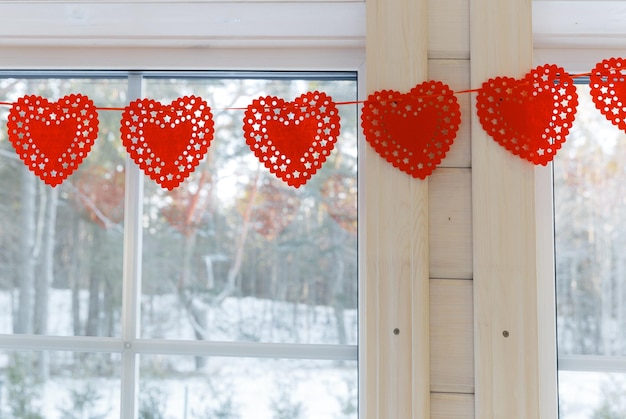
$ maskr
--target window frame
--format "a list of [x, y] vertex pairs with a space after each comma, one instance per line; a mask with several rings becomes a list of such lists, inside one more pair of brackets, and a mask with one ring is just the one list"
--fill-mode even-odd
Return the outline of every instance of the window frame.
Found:
[[[188, 24], [181, 16], [187, 15], [195, 22], [212, 18], [194, 13], [195, 6], [209, 10], [213, 7], [231, 9], [234, 14], [246, 8], [246, 4], [222, 2], [153, 2], [149, 0], [140, 0], [131, 7], [136, 8], [150, 7], [150, 17], [136, 16], [127, 20], [150, 25], [150, 19], [157, 18], [166, 20], [172, 16], [171, 12], [159, 13], [160, 9], [175, 5], [183, 8], [171, 28], [165, 27], [165, 36], [146, 37], [141, 28], [122, 26], [124, 34], [118, 36], [119, 24], [101, 13], [96, 19], [103, 19], [95, 29], [98, 35], [89, 39], [82, 39], [90, 30], [83, 20], [94, 17], [91, 8], [108, 7], [123, 7], [124, 2], [92, 1], [57, 1], [45, 6], [58, 13], [66, 12], [62, 17], [70, 20], [67, 25], [57, 24], [64, 19], [29, 20], [26, 16], [19, 18], [25, 28], [35, 29], [33, 37], [23, 36], [24, 28], [17, 27], [19, 35], [11, 34], [0, 45], [0, 70], [125, 70], [129, 69], [195, 71], [209, 70], [230, 71], [357, 71], [358, 100], [365, 100], [365, 1], [312, 2], [295, 0], [286, 7], [282, 1], [268, 2], [251, 1], [247, 4], [257, 8], [265, 6], [285, 10], [284, 14], [297, 17], [286, 26], [242, 28], [240, 33], [232, 30], [222, 37], [220, 33], [202, 34], [214, 30]], [[359, 417], [367, 418], [365, 398], [366, 368], [365, 356], [366, 330], [365, 313], [366, 297], [365, 222], [365, 193], [358, 193], [358, 244], [358, 327], [359, 341], [354, 350], [359, 361]], [[122, 339], [92, 338], [46, 337], [46, 347], [58, 349], [117, 351], [123, 354], [123, 362], [129, 364], [124, 373], [133, 376], [138, 365], [132, 361], [135, 352], [149, 350], [136, 341], [134, 348], [125, 348], [129, 337], [137, 334], [139, 325], [134, 325], [122, 331]], [[366, 147], [362, 133], [358, 129], [358, 189], [364, 192]], [[21, 342], [10, 338], [6, 348], [22, 349], [36, 347], [42, 337], [29, 335]], [[138, 382], [124, 377], [130, 388], [122, 388], [122, 394], [136, 394]], [[127, 266], [124, 261], [124, 275], [140, 275], [141, 266]], [[128, 182], [131, 170], [127, 170], [127, 194], [140, 192], [141, 186]], [[134, 311], [138, 306], [136, 301], [129, 301], [124, 296], [123, 307]], [[137, 405], [121, 413], [123, 417], [136, 417]], [[198, 342], [189, 355], [198, 355], [205, 342]], [[124, 247], [133, 247], [135, 238], [124, 236]], [[319, 15], [297, 12], [311, 7], [319, 11]], [[316, 28], [298, 24], [298, 20], [316, 22]], [[224, 349], [213, 344], [215, 354]], [[18, 5], [3, 5], [0, 1], [0, 7], [23, 7]], [[136, 214], [137, 210], [132, 208], [124, 214]], [[280, 351], [280, 346], [269, 344], [273, 350]], [[138, 96], [140, 92], [129, 93], [129, 97]]]
[[[142, 270], [141, 263], [143, 228], [143, 189], [145, 177], [142, 171], [132, 160], [130, 156], [126, 156], [124, 215], [124, 235], [121, 325], [121, 336], [109, 337], [54, 336], [46, 335], [0, 335], [0, 346], [6, 350], [31, 350], [114, 353], [121, 354], [121, 418], [136, 418], [138, 413], [138, 402], [139, 355], [154, 354], [167, 355], [249, 357], [258, 358], [266, 358], [358, 361], [359, 345], [338, 345], [242, 342], [178, 341], [159, 339], [142, 338], [140, 332], [140, 307]], [[142, 80], [143, 76], [140, 72], [128, 72], [128, 101], [143, 97]], [[358, 148], [359, 156], [364, 151], [361, 143]], [[357, 94], [359, 82], [359, 72], [355, 71], [357, 78]], [[293, 72], [296, 65], [292, 64], [288, 71]], [[172, 72], [171, 76], [178, 76], [178, 72]], [[311, 71], [302, 67], [299, 71]], [[360, 132], [357, 141], [362, 142]], [[5, 72], [0, 67], [0, 75]], [[361, 279], [357, 278], [359, 288]], [[11, 69], [10, 73], [19, 73]], [[52, 69], [51, 77], [55, 75]], [[277, 70], [286, 71], [282, 68]]]

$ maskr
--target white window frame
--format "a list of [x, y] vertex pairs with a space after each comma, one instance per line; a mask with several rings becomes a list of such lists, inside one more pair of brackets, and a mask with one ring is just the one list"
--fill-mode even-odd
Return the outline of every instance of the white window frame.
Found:
[[[39, 34], [33, 40], [26, 37], [0, 42], [0, 70], [126, 70], [130, 69], [153, 70], [290, 71], [357, 71], [359, 95], [364, 93], [364, 39], [357, 34], [342, 35], [337, 28], [336, 38], [324, 36], [292, 40], [290, 31], [300, 30], [297, 22], [285, 29], [285, 36], [257, 37], [252, 33], [242, 39], [233, 34], [232, 39], [216, 37], [208, 43], [219, 44], [217, 48], [191, 47], [190, 43], [203, 43], [201, 34], [191, 41], [187, 35], [178, 38], [167, 30], [160, 39], [144, 39], [140, 33], [130, 33], [125, 39], [117, 37], [115, 32], [125, 28], [113, 24], [108, 28], [111, 39], [102, 34], [101, 45], [93, 47], [78, 34], [65, 34], [65, 29], [53, 26], [54, 19], [49, 19], [50, 27], [34, 23], [29, 26]], [[142, 173], [136, 165], [127, 159], [126, 192], [125, 209], [122, 321], [122, 338], [33, 336], [5, 335], [0, 337], [2, 349], [30, 350], [44, 347], [49, 350], [122, 353], [121, 418], [137, 418], [138, 354], [173, 354], [180, 355], [274, 357], [283, 358], [357, 360], [364, 332], [359, 318], [359, 345], [264, 344], [194, 341], [170, 341], [139, 338], [139, 324], [129, 321], [133, 317], [138, 320], [141, 265], [128, 261], [139, 261], [141, 252], [141, 205], [143, 193]], [[354, 32], [354, 25], [364, 25], [364, 2], [345, 5], [326, 3], [330, 16], [339, 13], [351, 15], [357, 12], [348, 30]], [[51, 10], [74, 13], [77, 19], [92, 12], [89, 2], [69, 2], [61, 2]], [[223, 7], [222, 13], [238, 12], [237, 7], [246, 9], [262, 7], [263, 3], [252, 2], [245, 6], [224, 4], [205, 5], [189, 2], [180, 6], [192, 11], [198, 7]], [[130, 75], [129, 80], [129, 98], [142, 97], [140, 75]], [[155, 16], [172, 16], [168, 11], [159, 12], [159, 8], [169, 8], [176, 2], [151, 4]], [[364, 161], [364, 141], [359, 129], [359, 173]], [[363, 289], [363, 258], [360, 258], [358, 288]], [[362, 219], [364, 194], [359, 194], [359, 218]], [[359, 255], [362, 249], [363, 228], [359, 227]], [[276, 2], [265, 7], [284, 8], [284, 4]], [[184, 25], [169, 30], [184, 33]], [[268, 28], [248, 28], [243, 31], [260, 31]], [[302, 8], [319, 7], [302, 2]], [[37, 11], [37, 6], [30, 5], [30, 11]], [[360, 388], [365, 374], [360, 374]], [[0, 1], [0, 14], [5, 6]], [[321, 24], [321, 31], [329, 28]], [[359, 189], [364, 186], [359, 178]], [[359, 305], [363, 304], [361, 291]], [[225, 21], [219, 23], [239, 23]]]

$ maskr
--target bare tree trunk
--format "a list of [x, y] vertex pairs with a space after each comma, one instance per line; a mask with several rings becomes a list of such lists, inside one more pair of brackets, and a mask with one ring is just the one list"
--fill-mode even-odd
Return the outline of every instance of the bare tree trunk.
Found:
[[[191, 267], [193, 252], [196, 241], [196, 233], [195, 231], [184, 237], [183, 249], [182, 278], [182, 282], [186, 288], [192, 283], [192, 278]], [[197, 340], [201, 340], [206, 339], [207, 317], [207, 309], [194, 303], [193, 298], [189, 305], [189, 313], [192, 318], [194, 327], [194, 335]], [[206, 366], [206, 358], [202, 357], [195, 357], [195, 364], [196, 370], [200, 370]]]
[[[89, 270], [89, 299], [88, 314], [85, 334], [88, 336], [99, 336], [99, 329], [101, 306], [100, 296], [101, 280], [101, 274], [96, 267], [93, 261], [91, 259]], [[93, 236], [93, 243], [100, 243], [102, 238], [98, 237], [101, 233], [100, 227], [94, 224], [90, 226]], [[92, 257], [98, 257], [95, 253]]]
[[224, 299], [233, 294], [236, 289], [236, 281], [242, 266], [244, 255], [245, 245], [247, 241], [247, 237], [249, 230], [252, 211], [258, 191], [258, 182], [260, 175], [260, 164], [257, 168], [256, 177], [252, 180], [254, 187], [251, 191], [246, 203], [246, 207], [243, 216], [243, 220], [241, 228], [241, 232], [236, 241], [235, 256], [232, 264], [228, 272], [226, 284], [223, 290], [215, 299], [215, 304], [219, 305]]
[[80, 298], [81, 256], [81, 252], [82, 248], [81, 243], [81, 227], [82, 223], [79, 219], [78, 223], [72, 223], [72, 249], [70, 275], [70, 279], [72, 298], [72, 310], [73, 330], [74, 336], [81, 336], [80, 306]]
[[335, 277], [331, 285], [332, 293], [332, 304], [336, 323], [338, 343], [342, 345], [347, 344], [347, 340], [346, 333], [344, 316], [345, 302], [345, 270], [344, 249], [342, 237], [343, 232], [338, 225], [334, 225], [331, 229], [331, 238], [335, 271]]
[[110, 281], [105, 281], [104, 285], [103, 296], [103, 300], [104, 312], [105, 316], [104, 323], [105, 336], [115, 336], [115, 293], [114, 284]]
[[19, 295], [17, 317], [14, 327], [14, 333], [32, 333], [33, 329], [32, 315], [33, 305], [33, 289], [35, 277], [35, 271], [36, 261], [33, 254], [35, 248], [36, 234], [36, 178], [25, 165], [21, 169], [22, 173], [21, 178], [21, 202], [20, 229], [21, 233], [20, 240], [19, 285]]
[[[48, 334], [48, 314], [49, 290], [54, 278], [54, 255], [56, 228], [56, 223], [58, 200], [58, 189], [54, 188], [48, 188], [42, 191], [42, 195], [47, 193], [48, 197], [46, 201], [44, 230], [43, 235], [43, 255], [42, 272], [36, 279], [34, 321], [34, 333], [39, 334]], [[39, 357], [39, 377], [43, 382], [47, 379], [49, 374], [48, 357], [48, 352], [42, 350]]]
[[43, 249], [42, 274], [37, 277], [35, 283], [35, 315], [34, 332], [37, 334], [46, 334], [48, 331], [48, 311], [49, 289], [54, 279], [54, 251], [56, 228], [55, 230], [58, 199], [58, 189], [48, 189], [48, 198], [46, 201], [46, 212], [43, 243]]

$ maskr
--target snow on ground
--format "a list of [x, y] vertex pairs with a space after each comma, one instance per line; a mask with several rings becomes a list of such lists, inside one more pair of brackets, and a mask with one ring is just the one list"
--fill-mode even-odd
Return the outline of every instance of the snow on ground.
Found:
[[613, 416], [600, 416], [604, 418], [626, 418], [626, 401], [624, 397], [626, 386], [626, 374], [615, 373], [559, 371], [559, 400], [560, 404], [559, 419], [591, 419], [594, 413], [607, 400], [613, 412]]
[[[195, 367], [195, 357], [146, 355], [140, 357], [139, 410], [153, 404], [151, 418], [183, 419], [275, 419], [325, 419], [356, 418], [357, 394], [357, 361], [340, 363], [333, 361], [305, 360], [286, 360], [216, 357], [206, 359], [206, 365], [198, 371]], [[78, 354], [66, 352], [51, 352], [52, 374], [43, 387], [32, 390], [31, 401], [45, 419], [109, 419], [120, 418], [120, 354]], [[211, 340], [316, 343], [338, 343], [335, 313], [331, 307], [299, 305], [249, 298], [230, 298], [218, 307], [202, 306], [206, 313], [208, 336]], [[174, 295], [142, 297], [142, 338], [195, 339], [187, 310], [180, 307]], [[71, 292], [67, 290], [50, 290], [50, 335], [70, 336], [72, 332]], [[0, 418], [11, 417], [8, 383], [6, 372], [10, 358], [6, 352], [0, 355]], [[0, 291], [0, 333], [12, 333], [12, 311], [18, 295]], [[343, 315], [348, 343], [357, 344], [357, 319], [355, 310], [346, 310]], [[87, 291], [81, 295], [81, 321], [86, 321], [88, 295]], [[290, 410], [301, 414], [283, 415], [279, 414]], [[102, 369], [102, 375], [93, 374], [93, 369]]]

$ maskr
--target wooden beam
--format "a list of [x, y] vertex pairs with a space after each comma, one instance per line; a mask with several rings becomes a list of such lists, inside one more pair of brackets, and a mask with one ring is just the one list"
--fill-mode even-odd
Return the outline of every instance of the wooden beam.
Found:
[[[364, 355], [365, 390], [363, 394], [367, 419], [421, 419], [430, 417], [429, 296], [428, 207], [428, 181], [418, 180], [398, 170], [379, 156], [371, 147], [367, 146], [365, 166], [366, 280], [361, 292], [365, 292], [365, 346]], [[367, 24], [366, 47], [367, 93], [385, 89], [393, 89], [405, 92], [427, 79], [427, 55], [428, 25], [427, 0], [368, 0], [366, 4]]]
[[[533, 165], [514, 156], [496, 143], [483, 131], [474, 110], [472, 114], [472, 159], [473, 227], [475, 362], [475, 417], [483, 419], [508, 418], [540, 418], [539, 375], [539, 358], [536, 238], [535, 191], [535, 169]], [[531, 0], [472, 0], [470, 14], [472, 24], [470, 38], [472, 87], [479, 87], [490, 78], [498, 76], [521, 77], [532, 68]]]

